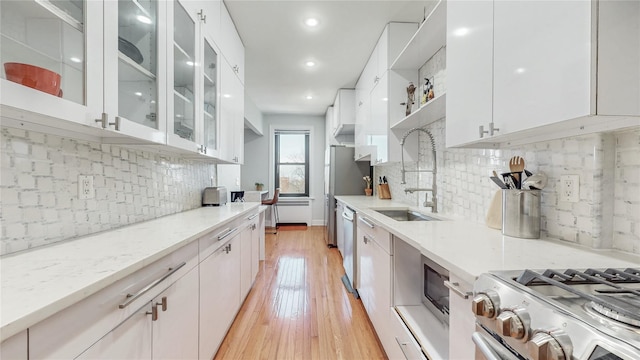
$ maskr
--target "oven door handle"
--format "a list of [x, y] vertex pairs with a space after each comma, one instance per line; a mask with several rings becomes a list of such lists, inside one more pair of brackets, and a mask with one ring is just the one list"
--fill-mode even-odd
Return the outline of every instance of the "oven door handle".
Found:
[[476, 350], [480, 351], [485, 359], [490, 360], [502, 360], [498, 354], [492, 347], [490, 343], [486, 340], [484, 338], [480, 333], [475, 332], [472, 336], [473, 341], [476, 345]]
[[482, 334], [478, 332], [474, 332], [472, 336], [472, 340], [476, 345], [476, 358], [479, 358], [477, 352], [480, 351], [484, 359], [489, 360], [517, 360], [517, 358], [506, 350], [502, 349], [496, 349]]

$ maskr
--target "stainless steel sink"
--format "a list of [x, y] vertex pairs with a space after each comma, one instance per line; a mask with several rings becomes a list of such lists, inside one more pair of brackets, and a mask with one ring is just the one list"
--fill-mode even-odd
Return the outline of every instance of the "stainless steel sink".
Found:
[[397, 221], [439, 221], [439, 219], [425, 215], [416, 211], [408, 210], [374, 210], [380, 213]]

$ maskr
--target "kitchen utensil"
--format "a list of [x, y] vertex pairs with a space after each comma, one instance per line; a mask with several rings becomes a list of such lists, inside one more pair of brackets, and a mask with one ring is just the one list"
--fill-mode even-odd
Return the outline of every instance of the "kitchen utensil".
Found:
[[7, 80], [56, 96], [61, 96], [60, 83], [61, 85], [61, 75], [47, 69], [28, 64], [8, 62], [4, 64], [5, 71]]
[[383, 183], [387, 184], [388, 183], [387, 180], [386, 176], [383, 176]]
[[507, 185], [501, 180], [500, 179], [499, 177], [495, 176], [491, 176], [490, 179], [502, 189], [508, 189]]
[[533, 190], [540, 190], [544, 188], [548, 182], [548, 178], [546, 174], [542, 172], [540, 172], [530, 176], [524, 180], [522, 184], [522, 188]]
[[539, 190], [510, 190], [502, 190], [502, 234], [514, 237], [532, 239], [536, 239], [540, 237], [540, 215], [541, 199]]
[[118, 50], [137, 63], [140, 64], [142, 63], [144, 59], [140, 51], [135, 45], [121, 37], [118, 37]]
[[506, 185], [509, 189], [519, 189], [520, 187], [520, 182], [517, 180], [515, 175], [521, 173], [514, 173], [509, 172], [505, 173], [500, 174], [503, 178], [503, 180]]
[[528, 177], [533, 175], [531, 172], [526, 169], [524, 169], [524, 172], [527, 176]]
[[[522, 173], [525, 167], [525, 162], [523, 158], [519, 156], [514, 156], [510, 159], [509, 163], [509, 167], [511, 172], [514, 173]], [[514, 174], [515, 179], [515, 181], [516, 179], [518, 184], [521, 180], [521, 174]]]

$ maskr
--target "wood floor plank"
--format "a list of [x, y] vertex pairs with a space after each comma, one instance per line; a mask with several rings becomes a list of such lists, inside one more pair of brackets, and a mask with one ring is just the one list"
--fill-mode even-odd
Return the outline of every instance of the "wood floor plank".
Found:
[[256, 281], [216, 355], [214, 360], [239, 359], [319, 359], [387, 359], [385, 354], [367, 316], [361, 301], [354, 298], [344, 287], [341, 280], [343, 274], [342, 259], [337, 249], [328, 249], [324, 241], [324, 227], [309, 227], [305, 230], [289, 230], [265, 235], [265, 260], [261, 262]]

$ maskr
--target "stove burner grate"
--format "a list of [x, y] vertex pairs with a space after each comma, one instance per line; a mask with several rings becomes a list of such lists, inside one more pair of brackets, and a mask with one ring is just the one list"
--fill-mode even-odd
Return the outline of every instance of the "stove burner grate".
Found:
[[[640, 327], [640, 290], [629, 287], [630, 284], [640, 284], [640, 270], [629, 268], [624, 270], [610, 269], [603, 271], [588, 269], [583, 272], [571, 269], [561, 272], [554, 270], [546, 270], [541, 274], [531, 270], [525, 270], [515, 281], [527, 287], [543, 285], [553, 285], [580, 297], [591, 301], [592, 308], [599, 313], [613, 319], [633, 326]], [[595, 290], [600, 294], [614, 294], [617, 296], [605, 295], [593, 295], [577, 289], [571, 286], [584, 284], [595, 284], [608, 286], [608, 288]]]

